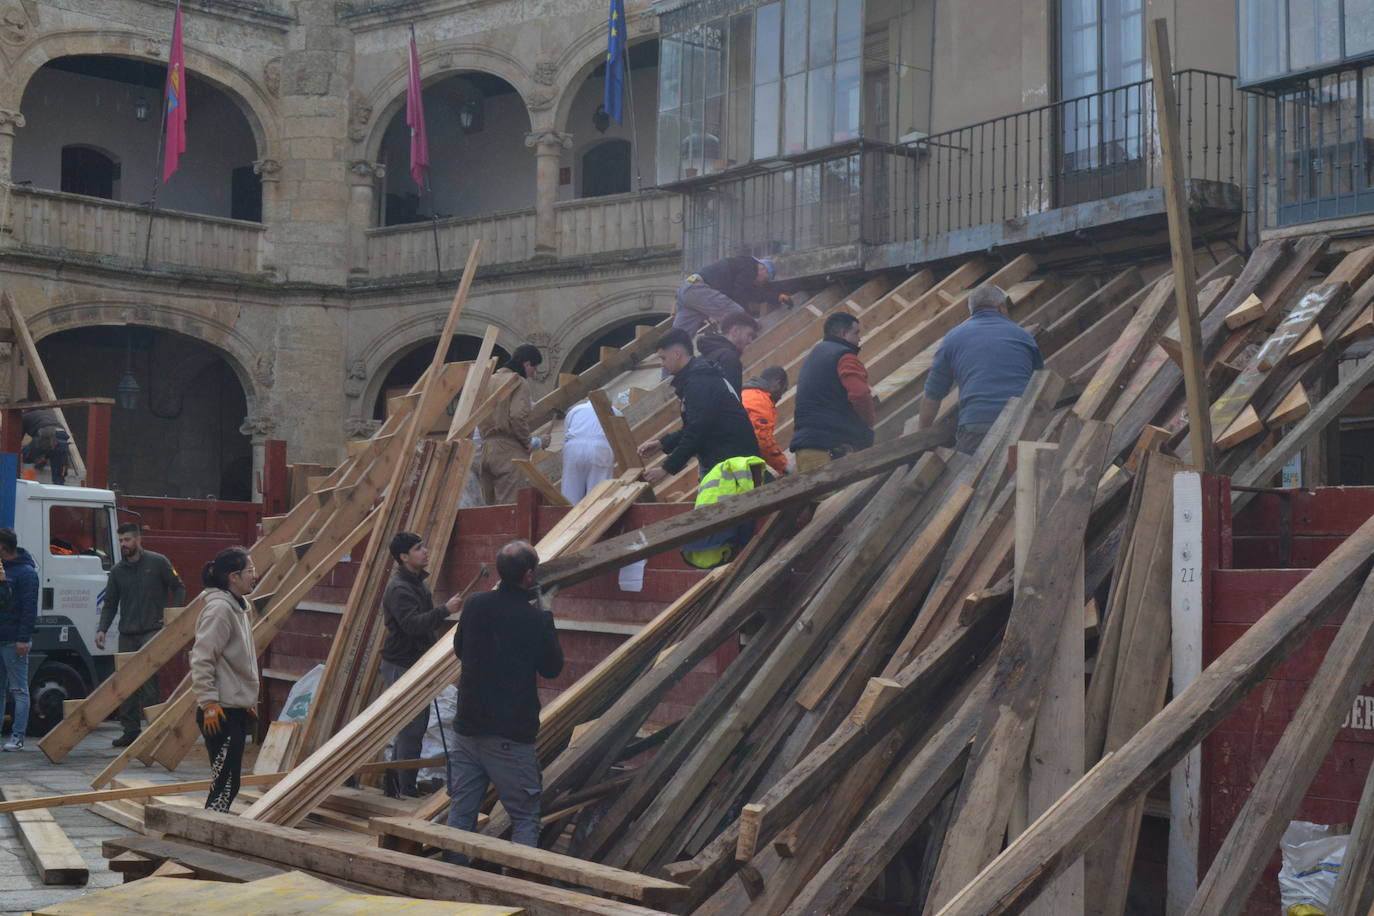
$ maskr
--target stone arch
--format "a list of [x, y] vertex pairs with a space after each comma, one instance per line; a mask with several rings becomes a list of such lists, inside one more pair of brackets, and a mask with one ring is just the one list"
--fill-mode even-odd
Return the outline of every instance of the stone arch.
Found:
[[[604, 23], [596, 28], [585, 32], [566, 48], [558, 62], [559, 72], [571, 72], [571, 77], [559, 81], [558, 94], [553, 106], [553, 122], [556, 130], [575, 133], [568, 123], [574, 101], [580, 89], [590, 74], [606, 60], [606, 28]], [[657, 41], [661, 38], [655, 31], [628, 38], [627, 46], [632, 47], [650, 41]], [[631, 16], [631, 23], [637, 22], [637, 17]]]
[[[348, 371], [351, 377], [355, 363], [366, 375], [358, 396], [350, 399], [349, 416], [367, 419], [371, 417], [371, 406], [375, 403], [384, 381], [391, 369], [402, 359], [418, 347], [439, 337], [446, 313], [439, 309], [433, 309], [387, 327], [373, 336], [349, 361]], [[510, 352], [517, 344], [519, 333], [509, 322], [470, 308], [459, 320], [455, 334], [481, 338], [488, 324], [500, 328], [497, 344]]]
[[234, 326], [188, 309], [142, 301], [121, 303], [100, 300], [73, 302], [41, 310], [27, 317], [29, 327], [36, 341], [57, 333], [79, 327], [101, 326], [116, 327], [135, 326], [170, 332], [193, 338], [221, 355], [243, 387], [250, 417], [257, 414], [269, 401], [265, 376], [271, 373], [270, 358], [266, 364], [260, 346]]
[[[455, 43], [436, 45], [420, 53], [420, 67], [423, 86], [429, 86], [449, 77], [474, 72], [483, 73], [501, 78], [511, 86], [520, 98], [533, 126], [535, 113], [548, 107], [542, 96], [534, 92], [534, 81], [530, 72], [517, 58], [494, 48], [480, 45]], [[378, 161], [385, 133], [393, 117], [405, 104], [408, 64], [403, 62], [379, 81], [371, 92], [368, 100], [374, 113], [369, 133], [364, 143], [363, 158], [367, 161]]]
[[570, 372], [577, 359], [588, 345], [612, 330], [634, 322], [649, 323], [647, 317], [653, 315], [666, 315], [672, 312], [676, 291], [675, 287], [665, 285], [640, 288], [620, 292], [580, 309], [565, 320], [554, 335], [554, 339], [577, 341], [575, 345], [562, 349], [557, 370], [560, 373]]
[[[30, 42], [19, 56], [8, 68], [0, 89], [0, 107], [18, 111], [30, 80], [45, 64], [62, 57], [82, 55], [126, 57], [144, 60], [166, 60], [169, 38], [155, 38], [143, 33], [113, 29], [109, 30], [77, 30], [49, 33]], [[277, 148], [276, 105], [260, 79], [197, 45], [189, 69], [191, 74], [205, 80], [224, 93], [239, 107], [252, 130], [260, 159], [272, 156]]]

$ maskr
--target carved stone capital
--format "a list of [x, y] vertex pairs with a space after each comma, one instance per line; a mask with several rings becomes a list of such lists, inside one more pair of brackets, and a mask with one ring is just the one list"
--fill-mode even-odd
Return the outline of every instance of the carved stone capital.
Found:
[[525, 139], [526, 146], [534, 149], [536, 155], [559, 156], [562, 150], [571, 148], [573, 144], [573, 137], [571, 133], [553, 130], [527, 132]]
[[381, 421], [354, 416], [348, 418], [345, 422], [345, 433], [348, 438], [356, 440], [370, 438], [381, 428]]
[[383, 179], [387, 173], [385, 164], [362, 160], [354, 160], [349, 162], [349, 170], [356, 183], [363, 184], [370, 183], [375, 179]]
[[254, 161], [253, 166], [254, 172], [261, 177], [263, 181], [276, 181], [281, 170], [281, 163], [277, 160], [269, 158]]
[[25, 116], [21, 112], [3, 109], [0, 109], [0, 134], [13, 136], [16, 130], [25, 126], [26, 122]]
[[262, 415], [251, 415], [245, 418], [238, 432], [249, 437], [255, 441], [264, 440], [271, 436], [277, 426], [276, 421], [269, 417]]

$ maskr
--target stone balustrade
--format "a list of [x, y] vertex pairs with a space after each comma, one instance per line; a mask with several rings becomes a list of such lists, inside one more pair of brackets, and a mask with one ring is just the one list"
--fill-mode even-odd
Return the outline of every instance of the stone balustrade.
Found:
[[[460, 267], [471, 240], [480, 238], [484, 241], [483, 263], [488, 265], [524, 262], [534, 257], [536, 221], [534, 208], [469, 218], [442, 220], [368, 230], [368, 273], [372, 280], [433, 272], [435, 268], [435, 231], [444, 270]], [[650, 192], [643, 195], [642, 208], [646, 232], [640, 233], [641, 205], [637, 195], [627, 194], [562, 202], [556, 205], [558, 258], [572, 258], [649, 248], [664, 249], [681, 248], [681, 198], [672, 194]]]
[[[144, 262], [150, 211], [148, 207], [61, 192], [15, 187], [9, 190], [7, 208], [0, 212], [0, 222], [8, 246], [58, 255], [140, 265]], [[260, 271], [264, 226], [255, 223], [167, 210], [156, 211], [148, 259], [149, 265], [183, 268], [219, 273], [254, 274]]]

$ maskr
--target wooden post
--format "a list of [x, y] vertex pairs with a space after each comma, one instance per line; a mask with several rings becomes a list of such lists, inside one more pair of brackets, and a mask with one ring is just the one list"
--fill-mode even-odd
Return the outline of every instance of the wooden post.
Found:
[[263, 514], [267, 516], [284, 515], [290, 508], [290, 503], [287, 464], [287, 443], [283, 440], [270, 439], [265, 442], [263, 476], [261, 489], [263, 497]]
[[1179, 322], [1179, 332], [1193, 463], [1208, 473], [1216, 470], [1201, 342], [1201, 325], [1197, 309], [1192, 236], [1183, 174], [1184, 164], [1179, 135], [1179, 118], [1166, 21], [1160, 18], [1153, 20], [1149, 38], [1158, 128], [1162, 150], [1163, 192], [1167, 212]]
[[[88, 407], [87, 418], [87, 447], [89, 462], [85, 469], [85, 486], [104, 489], [109, 483], [109, 453], [111, 426], [111, 408], [109, 404], [93, 404]], [[75, 448], [72, 449], [73, 471], [77, 470]]]

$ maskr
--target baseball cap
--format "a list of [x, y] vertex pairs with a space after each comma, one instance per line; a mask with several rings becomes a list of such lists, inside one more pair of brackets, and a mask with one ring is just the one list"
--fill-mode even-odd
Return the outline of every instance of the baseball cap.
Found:
[[764, 258], [754, 258], [757, 262], [765, 267], [769, 281], [774, 280], [776, 276], [776, 267], [773, 260]]

